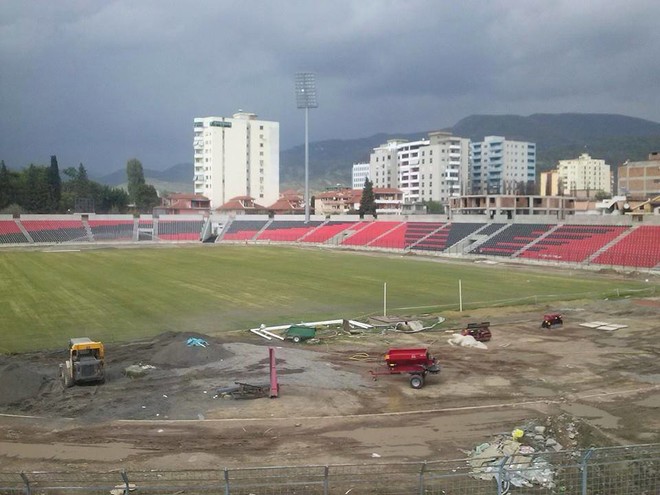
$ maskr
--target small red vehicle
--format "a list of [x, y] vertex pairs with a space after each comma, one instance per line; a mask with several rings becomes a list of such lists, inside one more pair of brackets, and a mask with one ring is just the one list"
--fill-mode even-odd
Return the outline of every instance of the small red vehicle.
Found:
[[561, 314], [557, 313], [550, 314], [545, 314], [543, 321], [541, 325], [542, 328], [551, 328], [554, 326], [558, 326], [563, 325], [563, 319]]
[[479, 323], [469, 323], [467, 327], [461, 333], [463, 336], [470, 335], [476, 340], [480, 342], [487, 342], [491, 340], [492, 334], [490, 328], [489, 329], [490, 322], [483, 322]]
[[405, 373], [410, 375], [410, 384], [412, 388], [419, 389], [423, 387], [427, 373], [435, 374], [440, 372], [440, 367], [435, 357], [431, 356], [426, 348], [393, 348], [385, 355], [386, 369], [370, 371], [376, 380], [378, 375], [397, 374], [401, 374]]

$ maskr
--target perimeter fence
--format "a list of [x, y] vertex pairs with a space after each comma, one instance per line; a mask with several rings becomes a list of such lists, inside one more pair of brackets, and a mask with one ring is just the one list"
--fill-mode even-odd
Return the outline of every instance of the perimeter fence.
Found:
[[643, 445], [536, 453], [487, 459], [472, 458], [415, 463], [387, 463], [235, 468], [221, 468], [214, 470], [159, 471], [120, 471], [98, 472], [81, 470], [74, 472], [42, 472], [0, 473], [0, 495], [16, 494], [33, 495], [106, 494], [122, 495], [135, 494], [172, 495], [348, 495], [369, 494], [392, 495], [507, 495], [556, 495], [660, 495], [660, 444]]

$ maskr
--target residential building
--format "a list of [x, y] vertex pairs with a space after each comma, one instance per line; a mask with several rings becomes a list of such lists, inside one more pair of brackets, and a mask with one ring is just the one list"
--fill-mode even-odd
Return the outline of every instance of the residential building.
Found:
[[205, 214], [209, 212], [210, 208], [210, 200], [203, 195], [183, 193], [177, 193], [164, 196], [161, 200], [161, 206], [155, 207], [153, 211], [156, 214], [188, 214], [192, 213]]
[[241, 196], [253, 197], [263, 204], [271, 204], [279, 198], [279, 122], [257, 120], [257, 114], [239, 111], [230, 118], [222, 117], [206, 117], [194, 119], [194, 194], [202, 194], [210, 199], [212, 208], [216, 208], [228, 202], [230, 198]]
[[238, 196], [230, 199], [215, 210], [216, 212], [232, 216], [243, 215], [268, 214], [268, 209], [260, 204], [255, 203], [254, 198], [247, 196]]
[[[359, 211], [363, 189], [350, 189], [349, 188], [322, 192], [314, 196], [314, 206], [315, 214], [320, 215], [329, 215], [346, 214]], [[402, 212], [403, 198], [403, 192], [395, 188], [380, 188], [374, 187], [373, 190], [377, 215], [400, 215]]]
[[370, 178], [370, 163], [355, 163], [352, 167], [352, 189], [362, 189], [364, 186], [366, 178]]
[[597, 191], [601, 191], [610, 194], [612, 193], [611, 180], [611, 171], [610, 166], [606, 164], [604, 160], [592, 158], [589, 154], [583, 153], [577, 159], [563, 160], [559, 160], [557, 169], [562, 193], [579, 198], [591, 199]]
[[282, 193], [277, 201], [268, 207], [269, 212], [271, 212], [276, 215], [289, 214], [305, 214], [305, 206], [304, 197], [294, 190], [287, 190]]
[[618, 167], [618, 194], [625, 195], [630, 199], [645, 200], [660, 195], [660, 152], [655, 151], [649, 154], [648, 161], [631, 162], [629, 161]]
[[509, 140], [501, 136], [486, 136], [482, 142], [475, 142], [471, 143], [472, 162], [470, 172], [470, 190], [472, 194], [527, 194], [530, 185], [535, 183], [536, 175], [536, 143]]
[[555, 218], [562, 219], [575, 214], [575, 199], [571, 197], [552, 196], [505, 195], [499, 194], [493, 195], [470, 195], [450, 199], [451, 215], [483, 215], [487, 218], [497, 221], [514, 219], [519, 216], [527, 217], [532, 216], [549, 216]]
[[435, 131], [429, 133], [427, 139], [410, 142], [403, 140], [391, 140], [373, 150], [370, 157], [370, 173], [375, 187], [400, 189], [403, 193], [403, 201], [407, 204], [414, 204], [423, 201], [434, 201], [446, 204], [450, 197], [455, 197], [460, 195], [468, 177], [469, 165], [469, 140], [454, 136], [450, 133]]
[[560, 178], [558, 170], [553, 170], [549, 171], [540, 173], [540, 177], [539, 194], [542, 196], [559, 196], [562, 191], [562, 187]]

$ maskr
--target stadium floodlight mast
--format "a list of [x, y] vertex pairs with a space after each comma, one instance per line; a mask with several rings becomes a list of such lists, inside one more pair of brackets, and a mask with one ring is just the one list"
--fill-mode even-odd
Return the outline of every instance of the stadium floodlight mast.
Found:
[[305, 221], [307, 224], [310, 220], [309, 172], [309, 148], [308, 125], [308, 116], [309, 108], [318, 108], [316, 85], [316, 77], [315, 73], [309, 72], [298, 72], [295, 79], [296, 103], [298, 109], [305, 109], [305, 189], [304, 193], [305, 213]]

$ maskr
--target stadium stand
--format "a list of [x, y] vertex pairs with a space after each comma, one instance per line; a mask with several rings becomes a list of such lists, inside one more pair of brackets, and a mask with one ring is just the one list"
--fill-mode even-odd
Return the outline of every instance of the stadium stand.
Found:
[[510, 257], [516, 253], [521, 249], [538, 238], [549, 230], [555, 226], [544, 224], [512, 224], [501, 232], [492, 236], [472, 250], [471, 254], [478, 254], [500, 256]]
[[342, 245], [359, 246], [366, 246], [375, 239], [401, 224], [401, 222], [383, 221], [375, 221], [369, 223], [364, 227], [351, 236], [348, 237], [343, 240]]
[[433, 233], [425, 239], [423, 239], [411, 248], [428, 251], [445, 251], [452, 246], [470, 235], [484, 226], [482, 223], [450, 223], [445, 227]]
[[480, 232], [479, 230], [479, 235], [485, 235], [489, 236], [492, 235], [506, 225], [502, 223], [493, 223], [491, 224], [487, 224]]
[[79, 242], [85, 242], [90, 240], [88, 236], [85, 228], [81, 220], [20, 220], [23, 226], [35, 242], [57, 243], [70, 242], [74, 241]]
[[624, 232], [629, 227], [616, 226], [573, 225], [563, 225], [548, 234], [533, 245], [526, 248], [519, 256], [524, 258], [571, 262], [581, 262], [585, 260]]
[[316, 243], [324, 243], [338, 235], [345, 230], [358, 225], [360, 223], [358, 222], [328, 221], [303, 238], [301, 238], [301, 242]]
[[660, 265], [660, 226], [639, 226], [613, 245], [606, 249], [592, 260], [593, 263], [617, 266], [623, 266], [652, 268]]
[[237, 241], [251, 240], [255, 235], [261, 231], [268, 221], [269, 220], [233, 220], [220, 240], [230, 240]]
[[204, 221], [204, 219], [200, 217], [199, 219], [189, 220], [169, 220], [171, 219], [163, 220], [164, 219], [159, 220], [157, 227], [157, 235], [159, 239], [176, 241], [195, 240], [200, 240], [201, 231]]
[[14, 220], [0, 220], [0, 244], [7, 244], [24, 243], [28, 242], [28, 240], [23, 233], [20, 228]]
[[405, 238], [405, 247], [413, 247], [421, 240], [443, 227], [444, 227], [445, 223], [431, 222], [408, 222]]
[[261, 241], [266, 240], [284, 242], [293, 242], [297, 241], [307, 234], [311, 232], [322, 224], [322, 221], [312, 221], [305, 223], [296, 220], [292, 221], [281, 221], [274, 220], [261, 232], [257, 236], [256, 240]]
[[87, 221], [91, 230], [94, 241], [130, 241], [133, 239], [134, 231], [134, 222], [132, 219], [124, 220], [101, 220], [95, 219]]
[[405, 248], [407, 224], [403, 223], [398, 226], [375, 239], [370, 243], [367, 244], [371, 247], [379, 247], [391, 249], [401, 249]]

